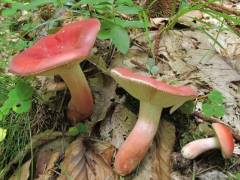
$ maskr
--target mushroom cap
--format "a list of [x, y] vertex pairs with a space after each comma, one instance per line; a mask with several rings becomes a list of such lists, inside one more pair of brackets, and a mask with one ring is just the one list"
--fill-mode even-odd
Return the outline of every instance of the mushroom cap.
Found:
[[212, 126], [215, 131], [217, 137], [221, 148], [222, 156], [225, 158], [230, 158], [232, 156], [234, 148], [234, 145], [232, 133], [230, 129], [226, 125], [219, 123], [213, 123]]
[[111, 74], [114, 79], [127, 91], [133, 96], [138, 99], [158, 105], [162, 107], [169, 107], [175, 105], [182, 104], [187, 101], [195, 98], [197, 95], [196, 91], [191, 87], [189, 86], [172, 86], [158, 80], [139, 74], [136, 73], [126, 68], [120, 67], [118, 67], [111, 70]]
[[42, 38], [38, 41], [31, 47], [18, 54], [14, 56], [11, 63], [9, 67], [9, 71], [13, 73], [18, 75], [25, 76], [37, 74], [50, 70], [52, 70], [58, 67], [74, 62], [78, 63], [83, 60], [89, 55], [90, 51], [94, 44], [97, 34], [100, 29], [100, 22], [96, 19], [93, 18], [89, 19], [82, 20], [68, 24], [62, 28], [56, 33]]

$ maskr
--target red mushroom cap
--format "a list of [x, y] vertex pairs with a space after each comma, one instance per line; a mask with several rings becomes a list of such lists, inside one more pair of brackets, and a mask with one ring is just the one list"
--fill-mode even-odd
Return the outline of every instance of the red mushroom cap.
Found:
[[221, 148], [222, 156], [225, 158], [230, 158], [232, 155], [234, 149], [234, 145], [232, 133], [230, 129], [225, 125], [220, 123], [213, 123], [212, 126], [215, 131], [217, 137]]
[[10, 64], [9, 71], [16, 74], [23, 76], [38, 74], [46, 71], [51, 70], [63, 65], [74, 62], [78, 63], [86, 58], [89, 54], [91, 49], [94, 44], [97, 34], [100, 29], [100, 22], [96, 19], [92, 18], [78, 21], [67, 25], [62, 28], [55, 34], [44, 37], [35, 43], [32, 47], [25, 50], [21, 53], [15, 56]]
[[163, 107], [170, 107], [170, 106], [178, 104], [180, 102], [185, 102], [192, 99], [196, 97], [197, 95], [196, 91], [191, 87], [189, 86], [172, 86], [158, 80], [139, 74], [136, 73], [126, 68], [120, 67], [118, 67], [111, 70], [112, 75], [117, 82], [133, 96], [138, 99], [151, 102], [153, 104], [161, 105]]

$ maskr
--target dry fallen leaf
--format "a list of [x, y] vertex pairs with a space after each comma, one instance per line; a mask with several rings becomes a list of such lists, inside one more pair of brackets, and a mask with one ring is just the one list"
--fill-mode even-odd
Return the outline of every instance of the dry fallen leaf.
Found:
[[[208, 92], [212, 89], [215, 89], [221, 92], [225, 98], [224, 100], [225, 104], [225, 114], [223, 118], [225, 123], [229, 123], [232, 127], [236, 127], [236, 131], [240, 129], [240, 125], [239, 121], [240, 117], [240, 110], [238, 104], [239, 99], [238, 96], [233, 94], [231, 87], [231, 82], [240, 82], [240, 76], [238, 72], [228, 64], [226, 60], [217, 53], [214, 48], [209, 41], [209, 37], [202, 32], [197, 30], [193, 31], [189, 30], [179, 31], [174, 30], [163, 33], [159, 46], [166, 47], [158, 49], [160, 54], [164, 54], [169, 64], [176, 73], [175, 79], [177, 83], [181, 83], [180, 81], [191, 84], [198, 88], [199, 94], [203, 94]], [[156, 32], [151, 32], [151, 37], [155, 36]], [[139, 41], [144, 39], [139, 35]], [[166, 82], [171, 82], [170, 79]], [[237, 50], [237, 47], [233, 49]], [[232, 51], [231, 47], [229, 51]]]
[[17, 154], [14, 159], [13, 159], [5, 166], [4, 170], [1, 171], [0, 175], [0, 179], [6, 176], [6, 175], [13, 165], [16, 164], [32, 150], [37, 148], [42, 145], [45, 144], [50, 141], [63, 136], [62, 132], [55, 131], [49, 130], [47, 130], [43, 132], [32, 137], [32, 139], [30, 143], [26, 145], [24, 149]]
[[31, 164], [31, 160], [29, 160], [26, 162], [18, 169], [16, 171], [9, 179], [10, 180], [28, 180], [28, 179], [30, 175], [30, 171], [29, 169]]
[[111, 106], [115, 97], [115, 90], [117, 86], [116, 82], [110, 77], [105, 75], [101, 73], [98, 74], [98, 75], [93, 78], [91, 78], [89, 79], [89, 83], [93, 92], [94, 100], [94, 108], [93, 113], [91, 117], [90, 116], [91, 120], [92, 121], [88, 122], [90, 127], [89, 126], [90, 130], [97, 122], [102, 121], [105, 117]]
[[65, 153], [65, 156], [61, 166], [61, 174], [58, 178], [58, 180], [68, 180], [69, 178], [75, 180], [107, 180], [105, 179], [113, 180], [118, 179], [118, 177], [113, 171], [111, 167], [105, 162], [101, 156], [97, 154], [91, 149], [87, 149], [83, 142], [83, 138], [80, 137], [71, 143], [69, 147], [67, 149]]
[[39, 174], [38, 177], [38, 178], [35, 179], [37, 180], [47, 180], [51, 179], [55, 176], [54, 169], [57, 167], [55, 167], [57, 162], [59, 159], [61, 155], [59, 152], [55, 152], [53, 153], [52, 153], [49, 159], [48, 163], [45, 168], [43, 173]]
[[112, 162], [113, 155], [116, 150], [116, 149], [112, 144], [105, 141], [102, 141], [90, 139], [88, 140], [89, 142], [89, 147], [90, 145], [91, 149], [93, 149], [96, 154], [100, 155], [109, 166], [111, 166]]
[[41, 148], [37, 154], [36, 162], [35, 177], [39, 178], [37, 179], [39, 180], [43, 180], [51, 177], [51, 170], [54, 169], [56, 161], [60, 159], [60, 156], [62, 156], [66, 148], [69, 144], [70, 143], [70, 139], [68, 138], [59, 138], [45, 145]]
[[119, 148], [127, 136], [134, 126], [137, 118], [138, 117], [124, 106], [120, 104], [116, 106], [114, 111], [111, 117], [110, 118], [106, 118], [101, 124], [100, 130], [100, 134], [103, 140], [109, 142], [117, 148]]

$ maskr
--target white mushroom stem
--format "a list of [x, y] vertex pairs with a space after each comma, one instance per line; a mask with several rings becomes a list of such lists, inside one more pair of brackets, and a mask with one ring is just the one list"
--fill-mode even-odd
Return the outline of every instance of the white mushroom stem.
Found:
[[182, 148], [181, 152], [184, 158], [189, 159], [193, 159], [195, 158], [204, 152], [205, 152], [212, 149], [219, 149], [220, 147], [220, 145], [217, 137], [210, 137], [212, 138], [208, 138], [196, 140], [191, 142], [187, 144]]
[[133, 129], [125, 141], [121, 146], [117, 154], [116, 154], [114, 166], [117, 173], [121, 175], [125, 175], [128, 174], [136, 168], [136, 167], [144, 157], [148, 150], [151, 145], [157, 130], [159, 124], [162, 108], [152, 104], [149, 102], [145, 102], [141, 101], [140, 104], [139, 117]]
[[67, 114], [69, 119], [74, 123], [79, 122], [79, 120], [85, 119], [91, 115], [93, 107], [93, 100], [90, 88], [89, 89], [88, 83], [83, 72], [82, 71], [79, 65], [80, 64], [72, 64], [74, 65], [64, 66], [58, 69], [58, 73], [62, 78], [65, 82], [67, 86], [69, 89], [71, 95], [71, 99], [68, 105], [68, 110]]

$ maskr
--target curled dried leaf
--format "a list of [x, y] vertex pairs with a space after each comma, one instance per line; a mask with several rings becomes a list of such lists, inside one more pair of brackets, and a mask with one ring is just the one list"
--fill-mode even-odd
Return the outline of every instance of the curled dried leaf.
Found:
[[106, 179], [117, 180], [118, 176], [114, 173], [111, 167], [104, 160], [100, 155], [95, 153], [94, 149], [87, 149], [83, 142], [83, 137], [82, 139], [81, 137], [76, 140], [70, 144], [65, 153], [65, 157], [61, 167], [61, 174], [58, 178], [58, 180], [66, 180], [71, 179], [82, 180], [86, 179], [87, 180], [104, 180]]
[[29, 169], [31, 164], [31, 160], [29, 160], [26, 162], [18, 169], [17, 170], [9, 179], [10, 180], [20, 180], [18, 179], [23, 180], [28, 180], [28, 179], [30, 175], [30, 171]]

